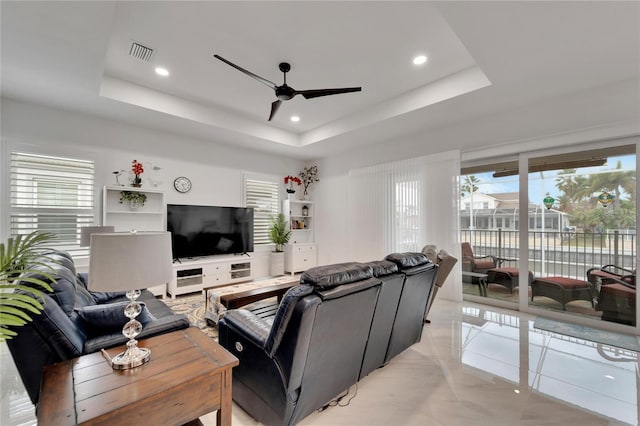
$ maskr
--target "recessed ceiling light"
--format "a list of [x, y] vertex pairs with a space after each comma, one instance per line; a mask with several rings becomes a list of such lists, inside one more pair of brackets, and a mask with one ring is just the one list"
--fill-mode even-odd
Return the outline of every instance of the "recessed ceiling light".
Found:
[[167, 69], [160, 67], [156, 67], [155, 70], [156, 73], [161, 76], [167, 76], [169, 75], [169, 71]]
[[615, 380], [615, 377], [610, 375], [606, 375], [603, 377], [613, 380]]
[[290, 119], [292, 122], [298, 122], [300, 121], [300, 117], [298, 116], [291, 116]]
[[427, 57], [423, 55], [420, 55], [413, 58], [413, 64], [415, 65], [419, 65], [423, 64], [427, 62]]

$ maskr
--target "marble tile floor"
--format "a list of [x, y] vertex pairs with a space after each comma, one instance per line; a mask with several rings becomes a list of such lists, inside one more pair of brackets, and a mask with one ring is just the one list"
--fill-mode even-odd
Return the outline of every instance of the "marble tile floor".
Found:
[[[347, 406], [332, 406], [322, 412], [314, 412], [299, 424], [305, 426], [376, 425], [573, 425], [637, 425], [640, 417], [639, 399], [640, 377], [640, 364], [637, 352], [619, 349], [580, 338], [569, 337], [533, 328], [534, 316], [467, 302], [457, 303], [437, 299], [430, 314], [431, 324], [426, 324], [421, 341], [393, 359], [391, 363], [366, 377], [350, 390], [350, 395], [342, 400], [341, 405], [355, 394]], [[0, 425], [35, 424], [32, 406], [25, 417], [24, 394], [21, 403], [10, 356], [4, 346], [0, 351], [2, 366], [2, 399]], [[233, 425], [252, 426], [259, 424], [234, 403]], [[204, 425], [216, 425], [215, 412], [200, 418]], [[8, 386], [13, 396], [9, 402]]]

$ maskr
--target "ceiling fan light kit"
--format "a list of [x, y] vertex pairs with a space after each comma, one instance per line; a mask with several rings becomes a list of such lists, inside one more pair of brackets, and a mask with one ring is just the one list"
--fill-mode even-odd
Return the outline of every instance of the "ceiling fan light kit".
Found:
[[286, 84], [286, 75], [291, 69], [291, 64], [284, 62], [279, 64], [280, 71], [283, 72], [283, 84], [279, 86], [272, 82], [245, 69], [231, 62], [214, 53], [214, 57], [262, 83], [268, 86], [274, 90], [277, 100], [272, 103], [270, 115], [267, 121], [271, 121], [279, 109], [283, 101], [289, 100], [297, 95], [301, 95], [306, 99], [310, 99], [318, 97], [361, 91], [361, 87], [323, 89], [302, 90], [298, 91]]

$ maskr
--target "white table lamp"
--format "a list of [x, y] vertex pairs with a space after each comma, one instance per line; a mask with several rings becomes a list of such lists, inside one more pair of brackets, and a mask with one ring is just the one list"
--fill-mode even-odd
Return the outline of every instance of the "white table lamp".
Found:
[[135, 319], [142, 310], [136, 299], [140, 296], [140, 289], [167, 283], [173, 278], [171, 234], [167, 232], [138, 232], [136, 233], [92, 233], [91, 238], [91, 251], [88, 288], [93, 291], [109, 292], [127, 291], [126, 295], [130, 302], [125, 309], [125, 316], [130, 319], [124, 326], [123, 335], [129, 339], [126, 350], [112, 359], [112, 368], [117, 369], [125, 369], [137, 367], [150, 359], [150, 349], [139, 348], [135, 339], [142, 330], [142, 324]]

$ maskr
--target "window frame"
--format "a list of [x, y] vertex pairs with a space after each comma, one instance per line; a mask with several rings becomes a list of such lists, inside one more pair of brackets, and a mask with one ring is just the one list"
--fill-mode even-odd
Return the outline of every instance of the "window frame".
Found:
[[[101, 208], [102, 200], [100, 194], [101, 185], [100, 181], [101, 172], [103, 168], [101, 158], [98, 152], [85, 150], [80, 150], [76, 147], [61, 145], [46, 146], [7, 141], [3, 141], [2, 148], [2, 172], [0, 176], [0, 192], [2, 220], [0, 224], [0, 234], [3, 242], [11, 237], [11, 220], [16, 211], [31, 212], [54, 212], [59, 209], [39, 208], [12, 207], [11, 178], [12, 153], [17, 152], [27, 154], [54, 157], [93, 162], [93, 179], [91, 190], [93, 201], [93, 208], [83, 211], [92, 217], [94, 221], [81, 224], [87, 226], [101, 224]], [[74, 257], [88, 256], [88, 250], [79, 246], [79, 236], [77, 244], [61, 243], [53, 243], [54, 247], [67, 251]], [[60, 210], [69, 211], [66, 207]]]
[[260, 220], [259, 215], [260, 212], [256, 210], [256, 206], [249, 205], [247, 202], [248, 190], [247, 185], [248, 181], [257, 181], [275, 185], [274, 186], [275, 190], [274, 194], [276, 195], [275, 208], [270, 215], [270, 216], [279, 214], [282, 210], [283, 191], [280, 182], [281, 178], [277, 175], [250, 173], [252, 172], [243, 172], [243, 201], [244, 207], [254, 207], [254, 249], [263, 247], [271, 250], [272, 242], [264, 242], [264, 238], [268, 239], [268, 230], [266, 235], [259, 238], [256, 227], [265, 222], [264, 220]]

